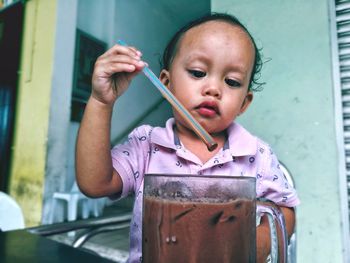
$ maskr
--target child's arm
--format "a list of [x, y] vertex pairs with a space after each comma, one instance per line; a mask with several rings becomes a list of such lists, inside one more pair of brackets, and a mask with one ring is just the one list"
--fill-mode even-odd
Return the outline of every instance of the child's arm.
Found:
[[78, 184], [82, 192], [89, 196], [97, 197], [116, 194], [122, 191], [122, 181], [118, 173], [113, 169], [110, 148], [110, 135], [111, 121], [113, 106], [118, 97], [126, 90], [129, 85], [132, 78], [144, 67], [145, 63], [140, 60], [141, 53], [134, 48], [115, 45], [96, 60], [92, 80], [92, 92], [87, 104], [85, 110], [78, 134], [76, 149], [76, 176]]
[[[257, 258], [256, 262], [259, 263], [265, 263], [268, 256], [270, 254], [271, 246], [270, 232], [268, 220], [266, 216], [263, 216], [261, 220], [260, 224], [257, 228]], [[285, 207], [279, 207], [284, 216], [288, 238], [289, 241], [289, 239], [293, 233], [294, 232], [295, 222], [295, 213], [293, 208]], [[279, 239], [280, 241], [280, 237], [279, 235]], [[281, 251], [278, 252], [281, 253]]]

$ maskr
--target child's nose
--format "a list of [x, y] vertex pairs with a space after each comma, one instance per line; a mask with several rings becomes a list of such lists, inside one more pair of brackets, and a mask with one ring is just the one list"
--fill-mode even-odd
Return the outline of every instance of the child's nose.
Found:
[[203, 94], [208, 96], [212, 96], [217, 98], [221, 98], [221, 94], [222, 94], [221, 90], [220, 85], [218, 82], [212, 81], [208, 83], [207, 84], [203, 89]]

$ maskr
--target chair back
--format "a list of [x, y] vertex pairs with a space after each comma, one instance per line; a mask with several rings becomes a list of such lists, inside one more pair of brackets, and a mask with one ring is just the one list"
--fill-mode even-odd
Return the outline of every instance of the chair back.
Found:
[[23, 229], [25, 226], [24, 221], [24, 217], [22, 211], [22, 210], [15, 200], [10, 196], [4, 192], [0, 192], [0, 230], [2, 231], [6, 231], [19, 229]]
[[285, 177], [291, 186], [295, 187], [295, 182], [291, 174], [291, 173], [284, 164], [280, 161], [279, 160], [280, 165], [280, 169], [281, 169]]
[[[295, 263], [296, 261], [296, 232], [294, 232], [291, 237], [289, 242], [288, 251], [288, 263]], [[287, 168], [281, 161], [279, 161], [280, 165], [280, 169], [281, 169], [286, 179], [289, 183], [289, 184], [295, 188], [295, 182], [290, 171]]]

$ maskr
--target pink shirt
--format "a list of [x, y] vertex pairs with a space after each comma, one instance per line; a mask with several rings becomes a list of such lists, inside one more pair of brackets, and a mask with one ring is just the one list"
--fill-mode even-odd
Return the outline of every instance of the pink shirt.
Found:
[[173, 130], [174, 120], [173, 117], [167, 121], [165, 128], [142, 125], [129, 134], [128, 141], [121, 145], [115, 146], [112, 150], [113, 166], [122, 178], [123, 184], [121, 198], [135, 192], [135, 201], [130, 230], [130, 253], [129, 262], [142, 262], [142, 209], [143, 179], [145, 174], [155, 173], [213, 175], [251, 176], [256, 178], [256, 190], [258, 198], [262, 197], [270, 200], [279, 205], [290, 207], [296, 206], [299, 202], [295, 189], [288, 183], [279, 167], [277, 158], [268, 145], [250, 133], [237, 123], [232, 123], [227, 129], [228, 139], [222, 149], [212, 158], [204, 164], [193, 154], [184, 147]]

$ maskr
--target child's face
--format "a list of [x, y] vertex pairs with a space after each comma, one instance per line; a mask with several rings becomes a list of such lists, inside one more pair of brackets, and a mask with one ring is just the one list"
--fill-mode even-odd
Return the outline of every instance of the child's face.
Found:
[[[161, 72], [160, 79], [174, 94], [186, 108], [205, 129], [210, 133], [217, 133], [226, 129], [237, 116], [245, 111], [249, 105], [253, 96], [251, 92], [248, 92], [248, 88], [253, 66], [255, 55], [254, 47], [248, 35], [240, 27], [221, 21], [210, 21], [193, 28], [187, 31], [179, 42], [176, 54], [170, 67], [169, 71], [164, 70]], [[173, 112], [177, 125], [188, 127], [182, 117], [177, 112]]]

